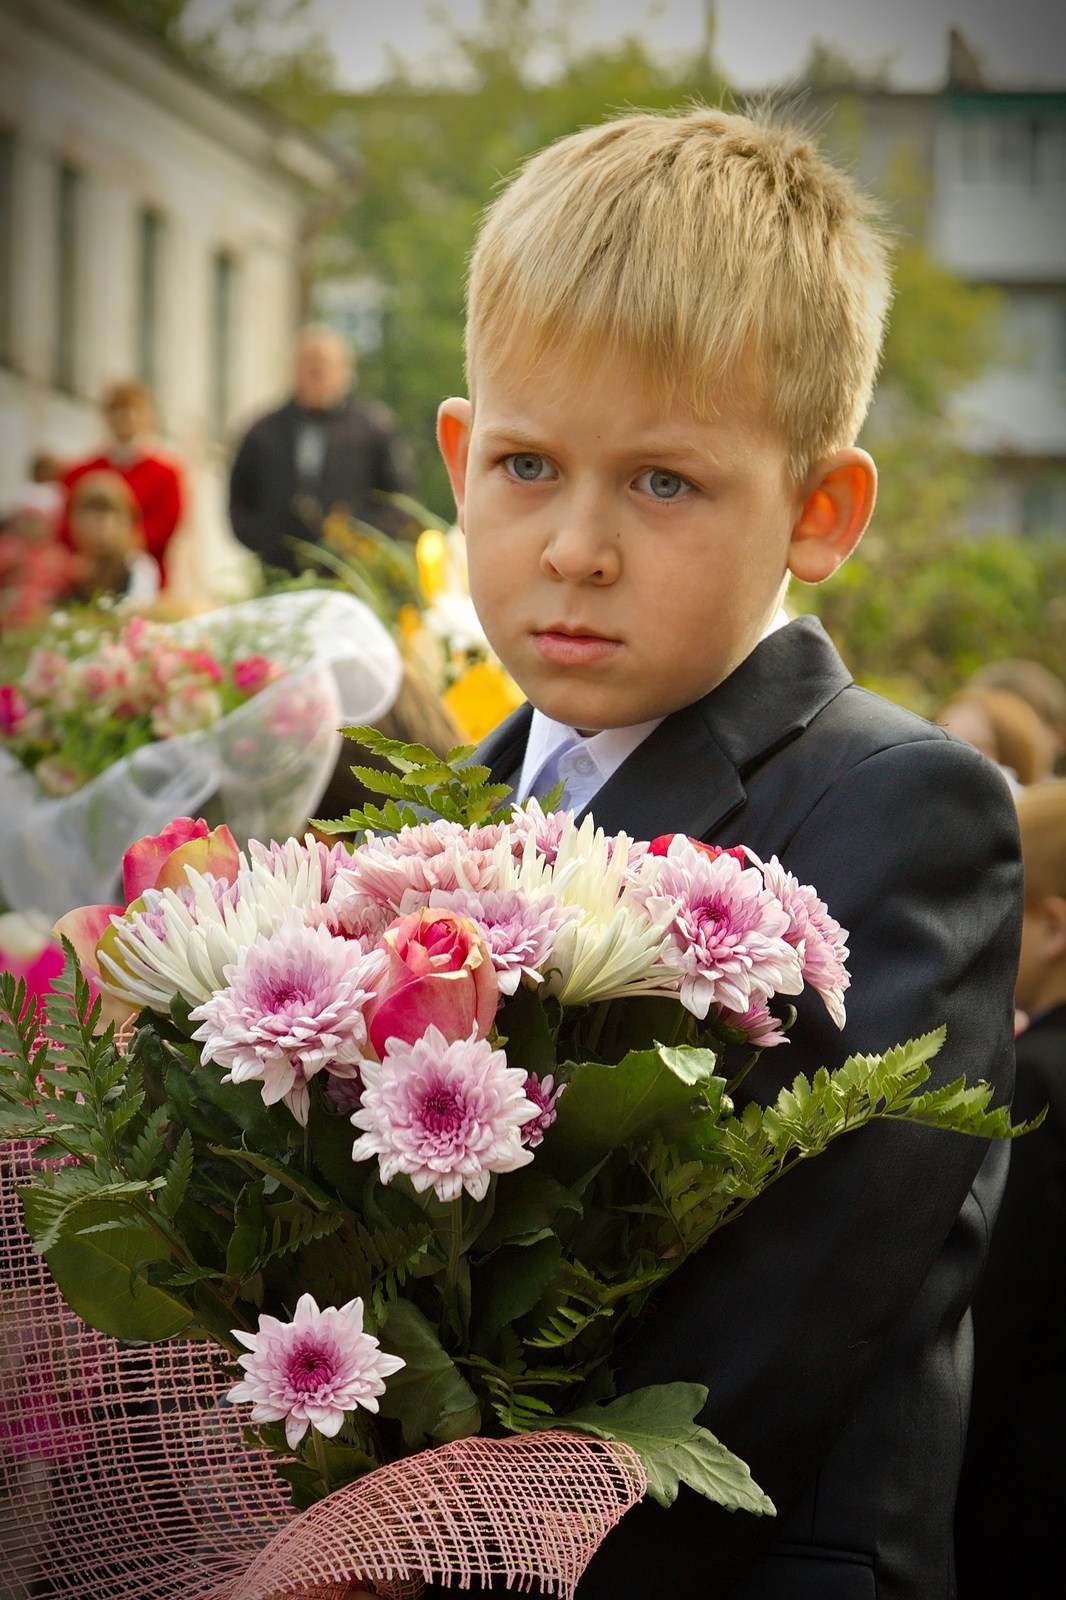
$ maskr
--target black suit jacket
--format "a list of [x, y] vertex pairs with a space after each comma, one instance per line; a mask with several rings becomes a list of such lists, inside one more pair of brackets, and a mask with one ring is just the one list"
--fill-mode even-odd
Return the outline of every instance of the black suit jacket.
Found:
[[240, 442], [231, 469], [229, 492], [230, 519], [237, 539], [270, 565], [295, 571], [303, 564], [286, 542], [289, 537], [314, 542], [320, 538], [322, 517], [338, 508], [389, 533], [396, 533], [407, 519], [373, 497], [375, 491], [393, 493], [408, 488], [394, 420], [384, 406], [353, 396], [329, 411], [317, 414], [326, 430], [326, 448], [319, 479], [310, 485], [298, 481], [296, 443], [299, 426], [312, 415], [292, 401], [254, 423]]
[[984, 1600], [1009, 1594], [1015, 1600], [1047, 1595], [1049, 1574], [1060, 1565], [1059, 1528], [1066, 1500], [1066, 1195], [1066, 1006], [1065, 1002], [1040, 1015], [1018, 1038], [1015, 1119], [1027, 1119], [1048, 1108], [1043, 1126], [1012, 1146], [1010, 1172], [985, 1271], [973, 1302], [975, 1361], [973, 1401], [957, 1510], [956, 1537], [960, 1600]]
[[[932, 1130], [877, 1123], [796, 1171], [711, 1242], [668, 1283], [625, 1360], [623, 1387], [679, 1379], [707, 1384], [706, 1424], [748, 1463], [779, 1509], [776, 1520], [727, 1513], [684, 1490], [669, 1512], [645, 1500], [605, 1541], [578, 1588], [578, 1600], [948, 1600], [953, 1593], [951, 1524], [968, 1400], [971, 1346], [968, 1308], [1004, 1177], [1008, 1148]], [[590, 808], [601, 826], [647, 839], [673, 830], [725, 846], [744, 842], [764, 857], [776, 853], [800, 881], [812, 883], [850, 935], [848, 1022], [840, 1035], [819, 1003], [804, 1002], [789, 1045], [765, 1054], [745, 1088], [764, 1103], [797, 1072], [840, 1062], [852, 1050], [875, 1052], [945, 1023], [949, 1033], [934, 1078], [989, 1078], [1006, 1099], [1013, 1078], [1012, 993], [1020, 930], [1021, 876], [1015, 812], [1002, 777], [984, 757], [919, 718], [857, 687], [816, 619], [804, 617], [771, 635], [711, 695], [664, 720], [597, 794]], [[498, 779], [517, 781], [532, 711], [524, 706], [484, 743], [481, 752]]]

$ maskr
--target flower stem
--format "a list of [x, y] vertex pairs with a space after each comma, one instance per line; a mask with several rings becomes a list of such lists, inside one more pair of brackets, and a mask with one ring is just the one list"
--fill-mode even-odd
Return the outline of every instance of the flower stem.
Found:
[[456, 1334], [461, 1336], [464, 1320], [459, 1306], [458, 1285], [459, 1270], [462, 1256], [463, 1226], [463, 1199], [462, 1194], [450, 1204], [449, 1228], [444, 1297], [444, 1312]]
[[331, 1492], [332, 1485], [324, 1448], [323, 1438], [317, 1429], [312, 1424], [310, 1429], [316, 1463], [320, 1477], [327, 1494]]

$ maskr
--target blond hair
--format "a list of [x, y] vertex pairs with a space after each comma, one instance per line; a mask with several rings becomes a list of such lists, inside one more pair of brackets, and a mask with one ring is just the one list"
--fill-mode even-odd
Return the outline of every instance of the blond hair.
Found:
[[1022, 841], [1026, 899], [1029, 904], [1034, 904], [1050, 896], [1066, 896], [1066, 780], [1052, 779], [1020, 792], [1016, 798]]
[[586, 361], [607, 351], [634, 360], [664, 396], [680, 394], [698, 413], [711, 414], [743, 370], [756, 374], [756, 390], [745, 392], [785, 441], [797, 480], [821, 457], [854, 441], [870, 404], [890, 294], [887, 252], [876, 205], [799, 130], [710, 107], [683, 112], [628, 115], [565, 137], [532, 157], [486, 212], [470, 265], [467, 307], [467, 378], [474, 401], [477, 372], [502, 370], [511, 359]]

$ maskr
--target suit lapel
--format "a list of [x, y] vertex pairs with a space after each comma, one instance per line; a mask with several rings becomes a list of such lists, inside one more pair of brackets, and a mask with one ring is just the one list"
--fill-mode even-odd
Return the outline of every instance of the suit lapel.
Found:
[[[589, 809], [606, 833], [624, 831], [636, 838], [650, 839], [667, 832], [684, 832], [695, 838], [708, 838], [745, 804], [745, 777], [776, 751], [793, 740], [852, 679], [817, 618], [799, 618], [766, 638], [722, 684], [698, 701], [666, 718], [632, 753], [594, 797]], [[484, 740], [477, 757], [490, 767], [494, 781], [518, 783], [532, 712], [526, 704]]]

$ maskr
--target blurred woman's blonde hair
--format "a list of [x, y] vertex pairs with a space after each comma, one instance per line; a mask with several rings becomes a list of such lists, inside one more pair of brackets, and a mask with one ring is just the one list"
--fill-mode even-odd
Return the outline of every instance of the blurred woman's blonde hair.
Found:
[[1052, 779], [1021, 791], [1016, 798], [1022, 841], [1026, 899], [1029, 904], [1036, 904], [1051, 896], [1066, 897], [1066, 780]]

